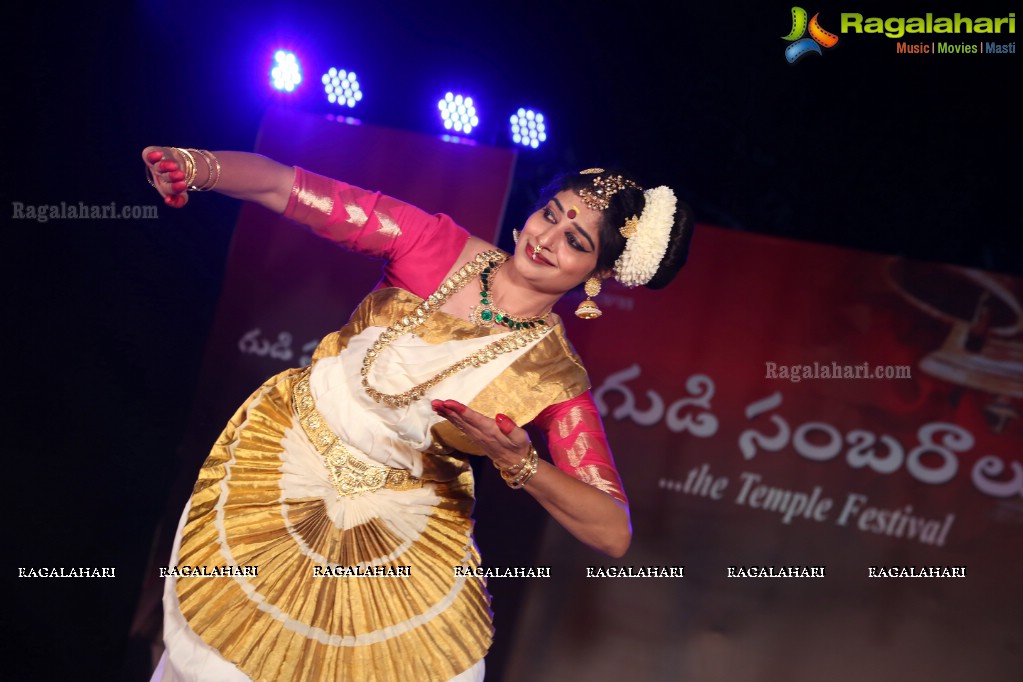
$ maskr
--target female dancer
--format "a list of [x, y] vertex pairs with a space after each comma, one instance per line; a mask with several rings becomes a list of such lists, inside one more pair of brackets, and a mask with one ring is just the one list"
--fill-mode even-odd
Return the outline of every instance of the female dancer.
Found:
[[[551, 307], [567, 292], [585, 282], [587, 297], [576, 313], [585, 318], [601, 314], [593, 300], [603, 279], [612, 275], [627, 286], [665, 287], [685, 261], [693, 223], [666, 186], [644, 191], [625, 175], [593, 169], [565, 176], [552, 185], [545, 204], [527, 220], [510, 255], [471, 235], [443, 215], [430, 215], [396, 200], [247, 153], [148, 147], [142, 153], [153, 184], [172, 208], [186, 205], [189, 190], [215, 190], [280, 213], [347, 247], [386, 260], [384, 285], [366, 296], [344, 327], [321, 340], [309, 367], [286, 371], [270, 379], [239, 408], [205, 462], [179, 525], [164, 595], [166, 649], [154, 680], [480, 680], [492, 635], [491, 613], [472, 533], [473, 477], [467, 455], [488, 456], [507, 484], [532, 496], [577, 539], [616, 558], [626, 553], [631, 537], [628, 505], [592, 399], [586, 374]], [[546, 434], [553, 464], [540, 459], [521, 425], [532, 421]]]

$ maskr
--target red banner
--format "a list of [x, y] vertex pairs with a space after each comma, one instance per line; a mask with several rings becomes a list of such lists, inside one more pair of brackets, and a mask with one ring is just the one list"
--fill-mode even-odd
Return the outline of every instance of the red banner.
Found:
[[552, 566], [552, 578], [530, 582], [526, 612], [520, 620], [506, 680], [618, 680], [625, 670], [636, 680], [906, 680], [1017, 680], [1021, 669], [1019, 607], [1023, 600], [1017, 561], [1023, 554], [1023, 429], [1019, 414], [1023, 388], [1023, 281], [982, 272], [706, 228], [697, 232], [691, 262], [677, 282], [663, 292], [613, 290], [600, 298], [607, 313], [596, 322], [570, 321], [570, 335], [586, 362], [633, 509], [634, 543], [625, 559], [614, 561], [590, 553], [550, 523], [537, 564]]

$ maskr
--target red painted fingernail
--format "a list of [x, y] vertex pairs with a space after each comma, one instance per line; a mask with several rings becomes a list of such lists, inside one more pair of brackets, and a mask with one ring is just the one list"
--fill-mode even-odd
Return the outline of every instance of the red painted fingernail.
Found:
[[158, 151], [152, 151], [147, 154], [147, 159], [151, 162], [155, 162], [160, 160], [163, 156], [162, 152]]
[[499, 413], [495, 416], [495, 420], [500, 430], [506, 435], [510, 434], [516, 426], [513, 420], [503, 414]]
[[464, 413], [466, 407], [456, 401], [448, 400], [444, 402], [445, 407], [459, 414]]

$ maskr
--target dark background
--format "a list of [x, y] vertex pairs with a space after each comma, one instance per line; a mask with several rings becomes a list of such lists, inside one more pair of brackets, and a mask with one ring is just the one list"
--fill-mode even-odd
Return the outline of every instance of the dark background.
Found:
[[[1023, 275], [1018, 123], [1019, 55], [895, 55], [895, 41], [879, 36], [842, 36], [837, 47], [789, 66], [783, 56], [791, 6], [675, 4], [667, 13], [646, 2], [470, 3], [173, 3], [148, 1], [53, 7], [39, 2], [5, 19], [7, 63], [3, 180], [4, 206], [73, 203], [161, 204], [145, 182], [139, 152], [148, 144], [251, 150], [265, 108], [284, 103], [265, 84], [271, 53], [289, 46], [304, 60], [307, 89], [289, 105], [319, 109], [318, 75], [330, 65], [357, 71], [367, 96], [352, 114], [370, 123], [436, 133], [435, 101], [448, 89], [462, 89], [480, 102], [480, 142], [506, 145], [505, 117], [523, 103], [546, 112], [550, 139], [544, 150], [520, 154], [508, 215], [508, 227], [523, 220], [537, 188], [554, 172], [596, 165], [628, 167], [646, 184], [668, 184], [693, 206], [702, 223]], [[15, 535], [5, 560], [8, 629], [18, 631], [20, 649], [8, 658], [14, 679], [139, 679], [138, 655], [127, 638], [157, 522], [168, 502], [177, 447], [182, 440], [238, 205], [219, 195], [201, 195], [180, 212], [160, 206], [158, 220], [4, 221], [14, 243], [4, 249], [7, 397], [8, 528]], [[1006, 5], [832, 3], [805, 7], [836, 33], [842, 10], [889, 17], [958, 11], [971, 16], [1005, 16]], [[18, 567], [115, 566], [116, 580], [17, 580]]]

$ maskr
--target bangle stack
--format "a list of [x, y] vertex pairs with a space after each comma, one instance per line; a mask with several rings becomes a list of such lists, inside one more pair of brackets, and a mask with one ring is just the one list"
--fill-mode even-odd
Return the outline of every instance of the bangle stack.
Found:
[[184, 180], [187, 190], [193, 189], [194, 182], [196, 175], [196, 166], [195, 159], [190, 150], [181, 148], [171, 148], [178, 153], [182, 159], [183, 163], [185, 176]]
[[517, 464], [506, 468], [499, 466], [495, 461], [493, 464], [500, 472], [502, 477], [508, 486], [514, 489], [522, 489], [536, 473], [538, 469], [539, 457], [534, 445], [530, 444], [529, 453]]
[[[182, 159], [187, 190], [201, 192], [213, 190], [219, 181], [221, 173], [221, 164], [214, 154], [206, 150], [190, 149], [171, 147]], [[207, 180], [202, 186], [196, 186], [195, 181], [197, 173], [196, 156], [200, 157], [204, 162], [207, 168]]]

